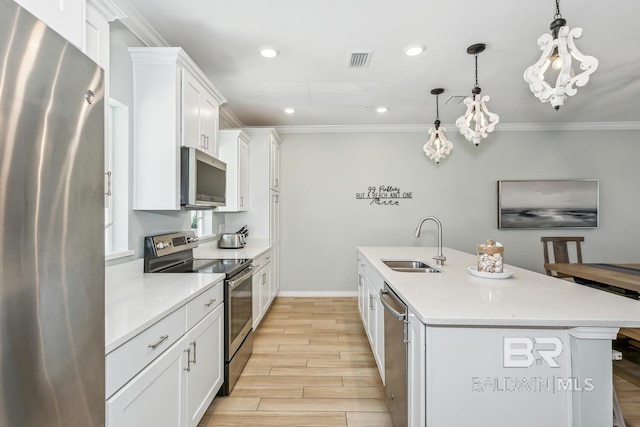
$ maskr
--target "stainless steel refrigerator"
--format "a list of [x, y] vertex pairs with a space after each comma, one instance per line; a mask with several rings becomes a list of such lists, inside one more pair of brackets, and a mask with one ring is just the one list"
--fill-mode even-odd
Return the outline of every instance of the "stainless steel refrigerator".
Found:
[[11, 0], [0, 0], [0, 427], [95, 427], [104, 425], [104, 108], [103, 71], [82, 53]]

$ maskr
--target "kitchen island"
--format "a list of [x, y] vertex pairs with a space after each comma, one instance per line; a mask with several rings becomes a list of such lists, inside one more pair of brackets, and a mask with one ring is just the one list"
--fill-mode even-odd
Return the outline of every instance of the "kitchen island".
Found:
[[[438, 251], [434, 247], [360, 247], [358, 251], [359, 273], [369, 285], [368, 301], [360, 305], [362, 315], [375, 306], [376, 294], [386, 282], [408, 307], [409, 363], [409, 426], [445, 427], [471, 425], [496, 427], [500, 426], [609, 427], [612, 423], [612, 377], [611, 344], [619, 327], [640, 327], [640, 303], [618, 296], [508, 265], [504, 268], [513, 272], [511, 277], [501, 280], [472, 276], [467, 268], [476, 265], [476, 256], [445, 248], [446, 263], [438, 267], [431, 259]], [[382, 260], [420, 260], [440, 269], [439, 273], [412, 273], [393, 271]], [[384, 379], [383, 327], [366, 327]], [[368, 313], [367, 324], [376, 320]]]

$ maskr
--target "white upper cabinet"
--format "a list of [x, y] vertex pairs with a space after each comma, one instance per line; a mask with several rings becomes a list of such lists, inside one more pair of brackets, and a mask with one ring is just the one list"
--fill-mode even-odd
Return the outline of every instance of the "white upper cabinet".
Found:
[[224, 98], [181, 48], [129, 48], [133, 66], [134, 164], [133, 208], [137, 210], [180, 210], [180, 145], [191, 146], [217, 158], [218, 109], [220, 104], [226, 102]]
[[217, 135], [218, 131], [219, 115], [219, 104], [215, 99], [195, 77], [192, 73], [183, 72], [182, 91], [183, 112], [182, 133], [182, 145], [199, 149], [213, 157], [218, 157]]
[[276, 191], [280, 191], [280, 144], [278, 140], [273, 136], [270, 142], [270, 175], [271, 189]]
[[16, 0], [16, 2], [27, 10], [81, 50], [84, 50], [84, 36], [85, 10], [86, 4], [85, 0], [58, 0], [54, 1], [32, 0]]
[[219, 131], [219, 159], [227, 164], [226, 206], [218, 208], [218, 211], [233, 212], [247, 211], [249, 208], [249, 141], [247, 134], [239, 129], [231, 129]]

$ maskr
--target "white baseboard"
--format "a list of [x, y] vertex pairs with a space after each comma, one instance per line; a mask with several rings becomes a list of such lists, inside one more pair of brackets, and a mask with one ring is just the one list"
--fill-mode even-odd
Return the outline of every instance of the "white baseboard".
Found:
[[357, 291], [280, 291], [276, 296], [283, 297], [357, 297]]

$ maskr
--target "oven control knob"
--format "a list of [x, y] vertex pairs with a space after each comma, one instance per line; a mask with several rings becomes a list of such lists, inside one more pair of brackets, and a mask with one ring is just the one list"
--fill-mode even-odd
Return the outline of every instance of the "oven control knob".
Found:
[[198, 241], [199, 239], [199, 237], [195, 236], [193, 237], [188, 237], [187, 240], [188, 243], [194, 243]]
[[159, 242], [157, 243], [156, 244], [156, 249], [163, 249], [169, 246], [169, 243], [167, 242]]

